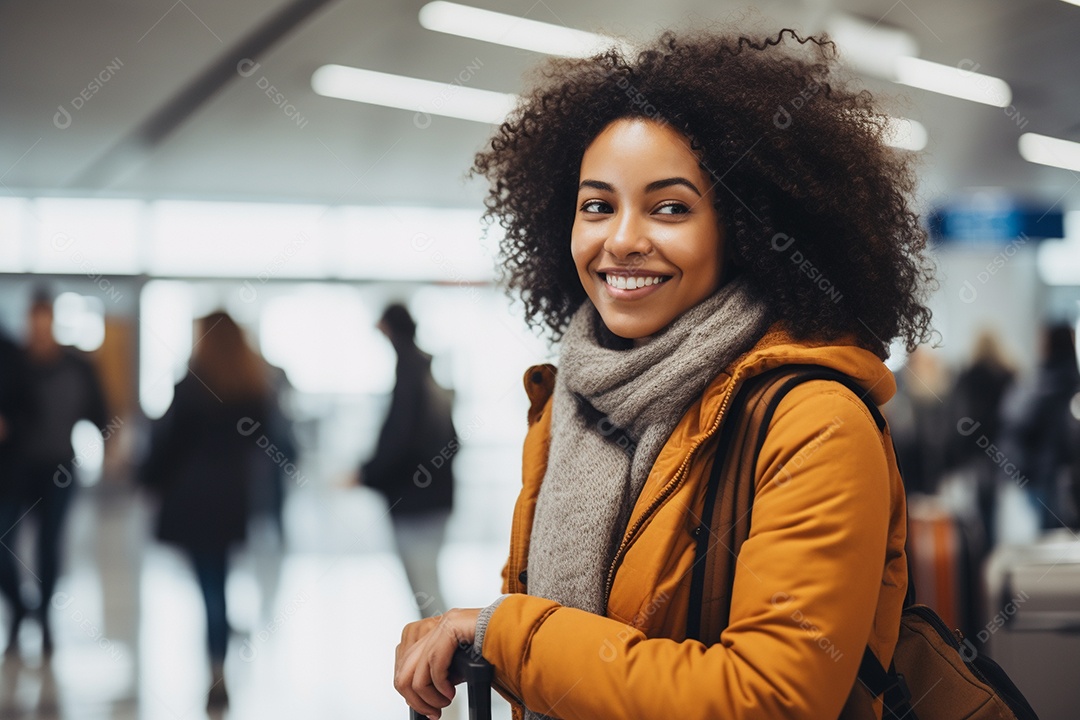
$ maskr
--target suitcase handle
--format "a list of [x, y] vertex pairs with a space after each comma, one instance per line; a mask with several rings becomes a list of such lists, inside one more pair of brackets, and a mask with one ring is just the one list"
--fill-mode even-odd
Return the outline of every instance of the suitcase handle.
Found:
[[[467, 687], [469, 720], [490, 720], [492, 712], [491, 705], [491, 686], [494, 675], [493, 666], [468, 647], [456, 650], [450, 665], [450, 676], [463, 677]], [[410, 709], [410, 720], [425, 720], [425, 716], [417, 711]]]

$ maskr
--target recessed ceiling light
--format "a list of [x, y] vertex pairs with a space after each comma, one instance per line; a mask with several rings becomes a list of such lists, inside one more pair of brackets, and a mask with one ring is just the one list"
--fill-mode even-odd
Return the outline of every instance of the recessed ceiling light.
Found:
[[408, 110], [418, 113], [417, 124], [426, 128], [427, 115], [438, 115], [494, 124], [500, 124], [513, 107], [517, 99], [516, 95], [362, 69], [330, 64], [319, 68], [312, 74], [311, 85], [316, 93], [325, 96]]
[[923, 89], [959, 98], [1000, 107], [1007, 107], [1011, 101], [1011, 90], [1008, 84], [1002, 79], [974, 72], [979, 66], [975, 63], [966, 60], [957, 66], [949, 66], [913, 57], [901, 57], [896, 59], [896, 82]]
[[1033, 133], [1023, 133], [1018, 142], [1020, 155], [1026, 160], [1030, 162], [1076, 171], [1080, 171], [1080, 143]]
[[615, 45], [625, 52], [633, 50], [630, 45], [612, 37], [521, 17], [468, 6], [442, 0], [425, 4], [419, 11], [419, 21], [422, 27], [430, 30], [546, 54], [569, 57], [589, 57]]

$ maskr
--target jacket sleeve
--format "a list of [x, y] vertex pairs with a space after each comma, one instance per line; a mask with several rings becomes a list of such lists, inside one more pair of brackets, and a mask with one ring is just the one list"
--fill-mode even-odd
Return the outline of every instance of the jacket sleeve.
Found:
[[729, 624], [717, 645], [709, 647], [692, 640], [649, 639], [630, 625], [520, 593], [506, 597], [491, 617], [482, 654], [495, 666], [499, 685], [533, 710], [568, 720], [608, 717], [631, 717], [641, 719], [694, 718], [837, 718], [850, 691], [870, 632], [882, 580], [890, 511], [889, 472], [882, 438], [863, 404], [846, 389], [810, 381], [794, 389], [778, 407], [759, 457], [751, 534], [739, 553]]

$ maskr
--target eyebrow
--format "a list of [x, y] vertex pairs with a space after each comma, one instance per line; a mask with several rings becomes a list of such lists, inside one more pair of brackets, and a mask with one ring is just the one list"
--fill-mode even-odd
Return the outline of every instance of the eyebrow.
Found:
[[[649, 193], [672, 186], [681, 185], [687, 187], [700, 197], [702, 196], [701, 192], [692, 182], [685, 178], [681, 177], [673, 177], [654, 181], [645, 186], [645, 192]], [[585, 179], [579, 184], [579, 190], [587, 187], [608, 192], [615, 192], [614, 187], [610, 184], [602, 181]]]

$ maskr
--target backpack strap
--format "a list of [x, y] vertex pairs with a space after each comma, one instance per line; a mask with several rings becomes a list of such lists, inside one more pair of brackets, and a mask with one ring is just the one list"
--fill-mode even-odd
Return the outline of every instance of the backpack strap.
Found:
[[[864, 404], [881, 433], [888, 427], [885, 418], [864, 389], [848, 376], [835, 370], [817, 365], [789, 365], [777, 368], [750, 379], [737, 391], [720, 432], [707, 488], [701, 522], [695, 530], [698, 539], [692, 576], [687, 636], [710, 645], [716, 643], [729, 620], [731, 592], [738, 553], [749, 534], [758, 459], [770, 423], [781, 401], [796, 385], [813, 380], [835, 381], [849, 388]], [[887, 672], [867, 645], [857, 677], [875, 697], [883, 696], [885, 718], [896, 717], [915, 720], [910, 704], [910, 693], [903, 677], [892, 664]], [[909, 584], [905, 607], [914, 602], [914, 590], [909, 566]], [[716, 551], [719, 544], [724, 551]]]
[[911, 705], [911, 693], [904, 676], [896, 671], [894, 662], [890, 664], [890, 669], [886, 671], [868, 645], [865, 649], [858, 673], [857, 678], [868, 690], [873, 697], [882, 696], [883, 706], [883, 720], [893, 718], [907, 720], [918, 720]]
[[718, 642], [720, 634], [727, 625], [730, 611], [730, 593], [734, 578], [735, 563], [743, 542], [749, 537], [755, 478], [756, 453], [753, 449], [760, 428], [767, 428], [782, 395], [786, 393], [783, 380], [792, 374], [792, 366], [785, 366], [751, 378], [737, 389], [721, 426], [700, 520], [694, 532], [698, 542], [691, 579], [690, 604], [687, 623], [687, 637], [700, 640], [709, 645]]

